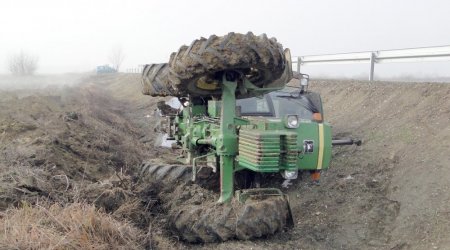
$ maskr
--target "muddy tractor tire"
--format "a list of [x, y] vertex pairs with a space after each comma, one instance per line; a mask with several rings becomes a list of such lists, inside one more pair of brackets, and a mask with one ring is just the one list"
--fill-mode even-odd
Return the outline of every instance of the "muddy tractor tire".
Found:
[[277, 42], [275, 38], [268, 38], [265, 34], [257, 36], [250, 32], [246, 34], [232, 33], [220, 37], [212, 34], [208, 39], [202, 37], [192, 42], [190, 46], [182, 46], [176, 53], [172, 53], [169, 63], [151, 64], [145, 66], [142, 73], [142, 91], [145, 95], [158, 96], [173, 96], [184, 97], [189, 95], [194, 96], [219, 96], [221, 92], [220, 84], [222, 73], [227, 70], [235, 70], [245, 74], [246, 78], [256, 86], [270, 88], [283, 86], [292, 78], [291, 61], [289, 50], [283, 50], [282, 45]]
[[141, 79], [142, 91], [143, 95], [160, 96], [176, 96], [177, 94], [174, 87], [169, 80], [168, 76], [169, 74], [169, 68], [167, 63], [163, 63], [159, 64], [149, 64], [145, 65], [143, 70]]
[[221, 242], [233, 239], [245, 240], [272, 235], [283, 230], [292, 220], [288, 200], [283, 196], [268, 196], [264, 198], [248, 199], [243, 204], [236, 200], [229, 204], [218, 204], [212, 190], [211, 179], [217, 182], [217, 178], [199, 178], [194, 185], [191, 180], [192, 168], [181, 165], [162, 165], [151, 163], [143, 163], [140, 168], [139, 176], [141, 181], [160, 185], [164, 187], [159, 197], [167, 212], [170, 229], [184, 240], [192, 243], [215, 242]]
[[230, 33], [224, 36], [219, 36], [213, 35], [208, 38], [201, 38], [192, 42], [190, 46], [183, 46], [175, 53], [171, 55], [169, 63], [170, 69], [169, 80], [179, 95], [185, 96], [188, 94], [195, 96], [203, 96], [220, 95], [221, 91], [219, 84], [221, 72], [228, 70], [236, 70], [244, 73], [249, 80], [258, 87], [266, 86], [280, 78], [288, 65], [282, 45], [277, 42], [275, 38], [268, 38], [265, 34], [257, 36], [250, 32], [246, 34]]
[[279, 196], [256, 201], [247, 201], [244, 205], [237, 202], [233, 204], [209, 204], [209, 206], [195, 205], [175, 210], [170, 216], [170, 221], [173, 230], [185, 240], [192, 243], [213, 242], [221, 242], [236, 238], [238, 239], [245, 240], [272, 235], [284, 229], [287, 225], [289, 214], [289, 210], [287, 202], [283, 197]]
[[143, 163], [140, 167], [140, 172], [139, 176], [141, 181], [154, 182], [155, 180], [164, 184], [168, 185], [185, 182], [189, 181], [192, 175], [191, 168], [187, 167], [183, 165], [167, 165], [148, 163]]

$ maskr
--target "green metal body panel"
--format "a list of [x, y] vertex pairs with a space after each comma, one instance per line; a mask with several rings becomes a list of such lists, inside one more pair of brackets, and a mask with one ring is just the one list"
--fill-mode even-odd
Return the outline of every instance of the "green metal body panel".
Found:
[[[238, 159], [239, 169], [246, 168], [258, 172], [277, 172], [281, 170], [292, 170], [296, 169], [297, 151], [297, 134], [294, 132], [283, 130], [273, 130], [253, 129], [255, 125], [243, 126], [239, 131], [239, 155]], [[272, 125], [267, 124], [266, 128], [277, 127], [279, 126], [274, 122]]]
[[237, 154], [238, 148], [237, 142], [238, 140], [236, 132], [235, 119], [236, 115], [235, 113], [236, 101], [235, 94], [237, 83], [227, 81], [225, 76], [223, 77], [222, 88], [223, 89], [222, 96], [221, 114], [220, 125], [220, 134], [217, 142], [216, 151], [220, 158], [220, 182], [221, 190], [219, 202], [229, 202], [233, 196], [233, 185], [234, 181], [233, 177], [235, 166], [235, 155]]
[[[315, 122], [301, 122], [298, 129], [297, 128], [298, 136], [297, 143], [299, 147], [303, 147], [305, 141], [313, 141], [313, 153], [308, 153], [303, 149], [301, 153], [298, 156], [297, 164], [300, 169], [305, 170], [328, 169], [330, 161], [331, 155], [331, 128], [329, 124], [325, 123], [323, 124], [324, 142], [323, 140], [324, 145], [320, 145], [319, 134], [319, 124]], [[322, 166], [318, 166], [319, 160], [319, 151], [321, 146], [323, 146]]]
[[211, 100], [209, 100], [208, 103], [208, 115], [211, 117], [220, 117], [221, 105], [221, 101]]
[[[319, 123], [312, 121], [301, 121], [299, 127], [295, 129], [286, 128], [282, 119], [274, 120], [262, 120], [250, 121], [250, 125], [242, 126], [239, 132], [239, 142], [238, 171], [245, 168], [258, 172], [278, 172], [281, 170], [307, 170], [328, 169], [331, 156], [331, 128], [329, 124], [325, 123]], [[313, 141], [313, 152], [305, 152], [304, 145], [306, 141]], [[323, 126], [323, 145], [320, 144], [320, 125]], [[322, 149], [321, 160], [319, 158], [319, 153]]]
[[331, 125], [327, 123], [324, 123], [324, 135], [325, 139], [324, 146], [324, 152], [323, 165], [322, 169], [328, 169], [330, 165], [332, 153], [332, 132]]

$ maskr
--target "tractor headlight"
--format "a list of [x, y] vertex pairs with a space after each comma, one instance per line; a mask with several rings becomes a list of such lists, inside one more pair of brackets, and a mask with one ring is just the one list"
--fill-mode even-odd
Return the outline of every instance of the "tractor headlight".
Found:
[[286, 120], [286, 126], [289, 128], [298, 128], [299, 124], [298, 116], [296, 115], [287, 115]]
[[283, 178], [288, 180], [297, 179], [298, 175], [298, 171], [297, 170], [291, 171], [287, 170], [283, 170], [282, 172], [281, 170], [281, 174]]

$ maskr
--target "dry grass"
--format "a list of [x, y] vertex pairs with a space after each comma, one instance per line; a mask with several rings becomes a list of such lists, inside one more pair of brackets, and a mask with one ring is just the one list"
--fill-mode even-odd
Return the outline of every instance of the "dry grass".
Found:
[[129, 175], [137, 172], [136, 168], [143, 159], [153, 158], [160, 154], [160, 150], [151, 150], [151, 143], [153, 135], [149, 118], [145, 116], [154, 109], [154, 103], [140, 94], [139, 86], [132, 85], [133, 89], [126, 88], [122, 91], [124, 80], [104, 79], [94, 77], [79, 86], [5, 92], [0, 90], [0, 142], [3, 146], [0, 150], [0, 249], [172, 249], [176, 248], [173, 242], [168, 240], [164, 230], [160, 229], [164, 223], [155, 218], [152, 210], [157, 202], [153, 192], [148, 193], [135, 186], [133, 179]]
[[11, 249], [142, 249], [148, 246], [149, 240], [143, 232], [131, 226], [128, 222], [118, 221], [113, 218], [109, 215], [98, 210], [92, 205], [78, 203], [75, 203], [64, 206], [57, 204], [46, 206], [37, 205], [32, 206], [25, 204], [20, 208], [14, 208], [0, 213], [0, 248]]

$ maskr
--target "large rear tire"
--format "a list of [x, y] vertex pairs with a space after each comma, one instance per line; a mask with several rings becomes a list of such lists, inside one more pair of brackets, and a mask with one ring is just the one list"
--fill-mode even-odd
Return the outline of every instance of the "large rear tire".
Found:
[[170, 222], [173, 230], [185, 240], [192, 243], [211, 242], [220, 242], [235, 238], [245, 240], [271, 235], [282, 230], [286, 227], [289, 216], [289, 211], [288, 204], [284, 197], [280, 196], [276, 196], [260, 200], [247, 201], [244, 205], [237, 202], [234, 204], [223, 204], [195, 205], [187, 206], [182, 208], [178, 207], [170, 212]]
[[191, 184], [190, 180], [192, 168], [181, 165], [162, 165], [150, 163], [143, 163], [140, 169], [140, 181], [161, 185], [164, 191], [159, 194], [168, 216], [170, 228], [185, 241], [193, 243], [212, 242], [220, 242], [235, 239], [245, 240], [272, 235], [284, 229], [292, 218], [288, 202], [284, 196], [267, 196], [263, 198], [259, 197], [255, 199], [248, 198], [244, 204], [235, 200], [230, 204], [217, 204], [211, 188], [203, 188], [212, 180], [217, 182], [217, 178], [201, 178], [199, 185]]
[[259, 87], [263, 87], [271, 83], [280, 78], [289, 64], [285, 56], [282, 45], [277, 42], [275, 38], [268, 38], [265, 34], [257, 36], [250, 32], [246, 34], [230, 33], [222, 37], [213, 35], [208, 38], [201, 38], [192, 42], [190, 46], [182, 46], [177, 52], [172, 54], [169, 63], [170, 67], [169, 80], [178, 94], [183, 95], [189, 94], [194, 96], [215, 95], [220, 95], [221, 93], [219, 82], [223, 71], [230, 70], [236, 70], [244, 73], [251, 82]]

